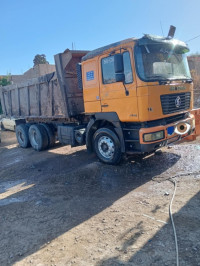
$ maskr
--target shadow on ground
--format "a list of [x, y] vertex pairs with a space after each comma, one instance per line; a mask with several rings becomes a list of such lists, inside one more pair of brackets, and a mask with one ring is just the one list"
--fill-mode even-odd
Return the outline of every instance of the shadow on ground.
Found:
[[[174, 236], [172, 226], [170, 221], [168, 221], [168, 224], [163, 227], [154, 237], [148, 240], [148, 242], [126, 261], [119, 258], [127, 253], [130, 248], [134, 247], [134, 244], [144, 231], [143, 222], [138, 223], [137, 226], [131, 229], [132, 233], [128, 232], [130, 236], [124, 243], [121, 248], [118, 256], [113, 257], [106, 259], [102, 261], [97, 264], [99, 266], [108, 266], [115, 265], [115, 266], [122, 265], [127, 266], [148, 265], [153, 265], [158, 266], [162, 265], [169, 266], [176, 265], [176, 252], [175, 247]], [[200, 191], [178, 212], [174, 214], [174, 222], [175, 222], [178, 240], [179, 254], [179, 261], [180, 265], [185, 265], [189, 266], [200, 265], [200, 220], [199, 216], [200, 210]]]
[[[110, 166], [99, 163], [93, 155], [88, 155], [86, 150], [81, 150], [74, 153], [60, 155], [46, 152], [40, 153], [35, 153], [35, 151], [13, 148], [13, 152], [17, 152], [19, 156], [23, 153], [22, 160], [18, 163], [5, 167], [5, 171], [1, 174], [0, 189], [0, 197], [9, 190], [14, 193], [1, 198], [0, 203], [0, 213], [1, 211], [0, 224], [1, 228], [0, 235], [0, 265], [12, 264], [34, 253], [38, 250], [46, 243], [52, 240], [104, 210], [126, 194], [152, 179], [152, 177], [161, 174], [171, 167], [179, 160], [180, 156], [172, 153], [170, 155], [164, 152], [160, 155], [124, 162], [119, 166]], [[100, 265], [117, 265], [121, 262], [116, 258], [111, 258]], [[139, 233], [136, 232], [131, 240], [125, 243], [123, 249], [125, 250], [130, 244], [134, 243], [135, 239]], [[132, 259], [136, 261], [144, 255], [143, 250]], [[24, 190], [15, 193], [14, 187], [21, 185]], [[139, 231], [143, 224], [138, 224], [137, 228]], [[148, 253], [152, 252], [147, 245]], [[155, 261], [160, 259], [155, 256]]]

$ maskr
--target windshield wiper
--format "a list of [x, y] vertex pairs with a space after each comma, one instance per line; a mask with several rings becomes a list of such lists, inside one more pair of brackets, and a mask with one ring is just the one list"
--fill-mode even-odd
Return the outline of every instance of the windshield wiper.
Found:
[[193, 79], [191, 77], [184, 75], [185, 80], [184, 78], [184, 80], [188, 83], [194, 82], [193, 81]]
[[168, 80], [168, 79], [161, 75], [154, 75], [150, 76], [146, 76], [146, 78], [150, 79], [154, 79], [161, 78], [163, 80]]
[[175, 77], [175, 75], [173, 79], [176, 80], [178, 80], [183, 81], [187, 83], [192, 83], [193, 81], [194, 80], [190, 77], [186, 75], [181, 75], [183, 76], [179, 76]]
[[163, 85], [168, 83], [168, 82], [171, 80], [164, 77], [161, 75], [153, 75], [151, 76], [146, 76], [146, 79], [147, 77], [150, 82], [151, 80], [154, 81], [158, 81], [161, 86], [163, 83]]

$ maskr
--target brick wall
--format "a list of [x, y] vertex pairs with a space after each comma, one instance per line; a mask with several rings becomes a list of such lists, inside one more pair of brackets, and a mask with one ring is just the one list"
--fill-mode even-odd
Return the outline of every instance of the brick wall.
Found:
[[188, 61], [190, 69], [191, 74], [193, 79], [194, 85], [194, 108], [200, 108], [200, 56], [189, 56], [188, 59]]

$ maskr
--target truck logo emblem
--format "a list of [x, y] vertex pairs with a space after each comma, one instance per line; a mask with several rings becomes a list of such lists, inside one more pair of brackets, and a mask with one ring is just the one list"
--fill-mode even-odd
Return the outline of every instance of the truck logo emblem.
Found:
[[177, 108], [180, 107], [181, 103], [181, 99], [179, 95], [175, 100], [175, 105]]
[[186, 87], [182, 86], [171, 86], [170, 89], [170, 91], [175, 91], [186, 90]]

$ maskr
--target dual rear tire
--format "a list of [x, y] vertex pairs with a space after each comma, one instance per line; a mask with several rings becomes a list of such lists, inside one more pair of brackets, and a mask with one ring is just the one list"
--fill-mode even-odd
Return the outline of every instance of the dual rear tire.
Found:
[[45, 129], [42, 125], [38, 124], [33, 124], [35, 125], [31, 125], [29, 129], [29, 138], [31, 145], [36, 151], [40, 151], [46, 149], [48, 145], [48, 137], [47, 133]]
[[[54, 145], [55, 143], [55, 136], [54, 129], [50, 125], [46, 124], [21, 124], [16, 127], [16, 134], [19, 145], [23, 148], [27, 148], [27, 147], [31, 146], [37, 151], [41, 151], [45, 149]], [[110, 164], [118, 164], [120, 161], [122, 156], [121, 147], [119, 139], [117, 135], [114, 131], [114, 129], [104, 127], [106, 128], [101, 128], [96, 131], [93, 136], [93, 148], [97, 156], [103, 163]]]
[[20, 147], [25, 148], [27, 148], [31, 146], [29, 138], [29, 133], [28, 135], [30, 124], [21, 124], [16, 126], [16, 137]]
[[21, 124], [16, 127], [16, 135], [19, 145], [23, 148], [27, 148], [31, 146], [37, 151], [41, 151], [45, 149], [54, 145], [55, 143], [55, 136], [54, 131], [52, 127], [46, 124]]

